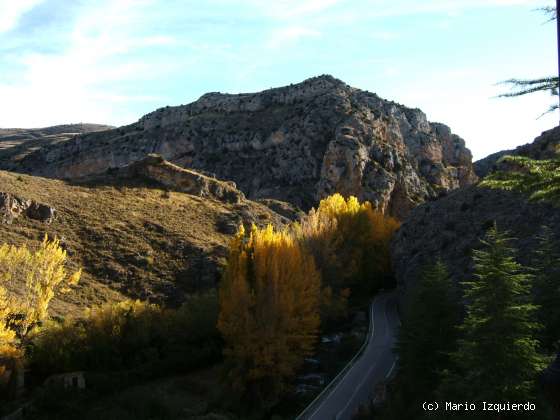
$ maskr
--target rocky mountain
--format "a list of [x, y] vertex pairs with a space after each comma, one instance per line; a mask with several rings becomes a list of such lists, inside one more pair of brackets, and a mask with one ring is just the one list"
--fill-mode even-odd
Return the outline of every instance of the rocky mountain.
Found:
[[[437, 201], [423, 204], [413, 210], [396, 235], [392, 247], [392, 257], [398, 284], [404, 289], [417, 279], [422, 268], [426, 264], [433, 263], [438, 256], [444, 261], [457, 282], [468, 280], [473, 268], [471, 249], [481, 247], [480, 239], [495, 222], [500, 230], [509, 232], [514, 244], [519, 249], [519, 261], [528, 262], [529, 250], [535, 249], [537, 236], [541, 231], [543, 225], [550, 227], [559, 239], [560, 248], [560, 212], [558, 208], [546, 203], [529, 202], [526, 195], [515, 192], [489, 189], [474, 185], [453, 192]], [[560, 135], [560, 126], [542, 134], [531, 144], [516, 149], [516, 153], [535, 158], [547, 158], [552, 157]]]
[[508, 155], [523, 156], [538, 160], [545, 159], [549, 159], [555, 156], [560, 150], [560, 128], [556, 127], [543, 133], [532, 142], [518, 147], [516, 149], [500, 151], [475, 162], [474, 167], [476, 174], [481, 178], [485, 176], [490, 172], [497, 169], [497, 163], [501, 157]]
[[[274, 212], [266, 205], [248, 200], [233, 184], [177, 167], [156, 156], [150, 156], [127, 167], [76, 182], [49, 179], [0, 171], [0, 237], [2, 243], [37, 245], [46, 232], [51, 238], [57, 236], [68, 253], [71, 265], [85, 268], [77, 291], [58, 297], [53, 306], [54, 313], [63, 314], [77, 311], [107, 301], [119, 301], [127, 297], [175, 304], [181, 302], [186, 294], [214, 287], [219, 278], [221, 268], [225, 262], [229, 240], [241, 222], [248, 227], [253, 223], [262, 226], [269, 223], [280, 226], [289, 220]], [[23, 289], [22, 285], [10, 284], [11, 290], [16, 293]], [[284, 206], [285, 213], [292, 217], [290, 206]]]
[[282, 200], [306, 209], [316, 204], [319, 199], [334, 192], [356, 195], [401, 218], [419, 203], [435, 198], [456, 188], [471, 185], [477, 178], [473, 170], [470, 153], [463, 140], [442, 124], [428, 122], [424, 113], [381, 98], [375, 94], [354, 88], [330, 76], [320, 76], [297, 84], [250, 94], [208, 93], [192, 104], [163, 108], [144, 116], [136, 123], [107, 131], [79, 135], [63, 141], [31, 147], [24, 144], [0, 153], [0, 168], [53, 178], [74, 179], [127, 165], [144, 158], [147, 154], [157, 153], [176, 165], [235, 182], [240, 190], [251, 199]]

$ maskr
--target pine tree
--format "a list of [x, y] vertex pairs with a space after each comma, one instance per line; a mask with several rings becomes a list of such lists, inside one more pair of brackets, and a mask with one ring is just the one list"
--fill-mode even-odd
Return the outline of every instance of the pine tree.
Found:
[[503, 171], [498, 171], [487, 176], [480, 185], [489, 188], [523, 192], [530, 194], [529, 199], [533, 201], [542, 201], [549, 202], [556, 205], [560, 205], [560, 159], [542, 160], [534, 160], [526, 157], [518, 156], [505, 156], [499, 161], [508, 165], [508, 169]]
[[464, 283], [465, 289], [464, 298], [467, 303], [466, 316], [460, 330], [462, 336], [458, 341], [457, 350], [451, 354], [453, 368], [444, 373], [440, 394], [448, 398], [475, 402], [486, 401], [494, 401], [501, 402], [534, 400], [534, 387], [537, 374], [544, 366], [543, 358], [537, 353], [538, 342], [534, 338], [538, 326], [533, 319], [536, 307], [529, 302], [530, 296], [531, 278], [526, 269], [515, 261], [515, 250], [511, 247], [509, 238], [494, 227], [490, 229], [482, 243], [483, 249], [473, 251], [475, 266], [472, 280]]
[[262, 230], [253, 226], [248, 238], [242, 226], [231, 243], [227, 266], [220, 287], [220, 311], [218, 327], [226, 343], [225, 355], [230, 368], [229, 377], [235, 388], [243, 393], [250, 393], [253, 400], [261, 403], [272, 400], [282, 392], [284, 382], [293, 375], [307, 355], [311, 354], [318, 334], [319, 322], [320, 275], [315, 266], [313, 257], [305, 252], [297, 241], [287, 232], [275, 232], [271, 225]]
[[401, 401], [407, 401], [406, 405], [397, 404], [398, 399], [394, 400], [391, 409], [392, 415], [401, 418], [420, 418], [422, 413], [422, 401], [433, 400], [434, 390], [439, 378], [439, 371], [449, 364], [449, 353], [453, 350], [457, 334], [456, 328], [459, 320], [459, 307], [447, 268], [440, 260], [433, 265], [425, 268], [417, 284], [407, 297], [406, 311], [399, 334], [397, 345], [397, 349], [399, 356], [399, 373], [397, 381], [397, 392]]
[[[549, 92], [553, 97], [558, 97], [559, 93], [559, 85], [560, 79], [556, 76], [550, 76], [537, 79], [509, 79], [500, 83], [508, 85], [515, 91], [508, 93], [499, 95], [498, 97], [516, 97], [538, 92]], [[537, 9], [549, 16], [549, 22], [556, 20], [557, 16], [556, 8], [547, 6]], [[559, 105], [555, 102], [543, 115], [552, 112], [558, 109]]]
[[534, 288], [535, 302], [539, 308], [537, 312], [539, 321], [543, 327], [541, 334], [541, 342], [544, 349], [551, 352], [558, 349], [558, 345], [560, 340], [560, 253], [552, 231], [548, 226], [543, 226], [541, 232], [538, 237], [539, 244], [537, 249], [534, 254], [534, 259], [535, 277]]

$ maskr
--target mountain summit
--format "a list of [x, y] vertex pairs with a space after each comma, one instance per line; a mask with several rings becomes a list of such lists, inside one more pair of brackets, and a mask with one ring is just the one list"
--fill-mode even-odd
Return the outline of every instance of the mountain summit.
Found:
[[190, 168], [234, 182], [250, 199], [271, 198], [290, 202], [303, 208], [314, 206], [323, 196], [337, 192], [370, 201], [379, 208], [403, 218], [416, 204], [437, 197], [453, 189], [472, 184], [477, 179], [472, 166], [472, 157], [463, 140], [442, 124], [428, 122], [424, 113], [381, 98], [375, 94], [354, 88], [331, 76], [323, 75], [297, 84], [256, 93], [237, 94], [207, 93], [193, 103], [159, 109], [144, 116], [137, 123], [106, 131], [79, 135], [64, 141], [30, 149], [23, 144], [18, 146], [20, 150], [0, 153], [0, 168], [55, 178], [79, 178], [130, 164], [154, 152], [177, 165]]

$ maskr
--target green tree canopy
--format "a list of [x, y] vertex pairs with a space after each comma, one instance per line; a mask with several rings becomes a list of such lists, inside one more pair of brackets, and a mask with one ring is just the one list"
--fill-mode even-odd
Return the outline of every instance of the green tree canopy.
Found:
[[559, 205], [560, 203], [560, 159], [542, 160], [534, 160], [526, 157], [518, 156], [505, 156], [499, 161], [508, 165], [509, 169], [496, 172], [489, 175], [481, 182], [481, 186], [497, 189], [511, 190], [523, 192], [530, 194], [530, 199], [534, 201], [547, 201]]
[[544, 360], [537, 351], [538, 342], [534, 337], [539, 326], [534, 320], [536, 308], [530, 301], [531, 276], [524, 267], [515, 261], [515, 250], [510, 244], [510, 238], [493, 226], [482, 241], [483, 249], [473, 251], [475, 266], [472, 280], [464, 283], [465, 289], [464, 298], [467, 303], [465, 320], [460, 328], [461, 335], [456, 352], [452, 353], [452, 368], [444, 373], [444, 377], [440, 392], [443, 396], [475, 402], [488, 401], [526, 401], [535, 399], [534, 387], [538, 372], [545, 366]]

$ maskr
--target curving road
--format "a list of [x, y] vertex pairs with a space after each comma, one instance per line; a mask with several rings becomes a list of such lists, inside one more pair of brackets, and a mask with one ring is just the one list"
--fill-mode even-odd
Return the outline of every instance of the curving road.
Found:
[[326, 396], [320, 399], [304, 418], [311, 420], [349, 420], [359, 407], [372, 399], [376, 385], [386, 380], [392, 373], [396, 364], [396, 356], [393, 352], [397, 332], [400, 325], [395, 296], [393, 292], [377, 295], [370, 307], [370, 320], [372, 327], [369, 332], [369, 343], [362, 354]]

